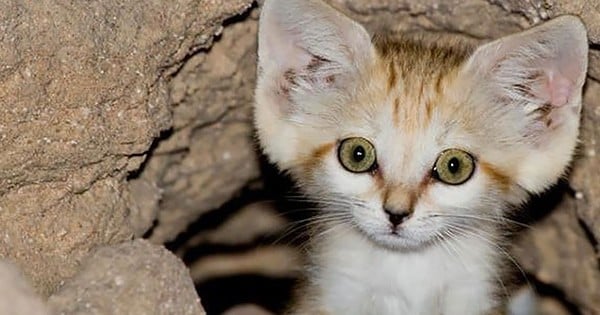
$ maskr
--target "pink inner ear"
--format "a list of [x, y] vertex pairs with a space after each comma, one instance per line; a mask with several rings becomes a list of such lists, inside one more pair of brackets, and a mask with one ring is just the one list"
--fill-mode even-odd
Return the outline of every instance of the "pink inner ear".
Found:
[[560, 107], [568, 103], [570, 97], [573, 91], [573, 83], [567, 78], [558, 71], [553, 69], [546, 72], [546, 80], [544, 88], [545, 89], [544, 94], [548, 95], [549, 98], [548, 101], [552, 106]]

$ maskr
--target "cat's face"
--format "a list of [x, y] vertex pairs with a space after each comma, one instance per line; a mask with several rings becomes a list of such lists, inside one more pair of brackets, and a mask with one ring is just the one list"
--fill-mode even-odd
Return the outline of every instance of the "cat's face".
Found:
[[587, 49], [584, 30], [577, 18], [562, 18], [529, 31], [485, 45], [472, 52], [465, 47], [444, 47], [407, 40], [376, 39], [373, 44], [363, 28], [319, 1], [267, 1], [262, 13], [259, 40], [259, 75], [256, 93], [256, 123], [262, 146], [271, 160], [292, 174], [304, 191], [323, 205], [322, 220], [357, 229], [376, 243], [390, 248], [415, 249], [456, 233], [485, 233], [487, 227], [499, 224], [508, 204], [519, 204], [530, 192], [539, 193], [557, 180], [569, 162], [576, 142], [583, 81], [585, 77]]
[[[495, 128], [488, 128], [489, 121], [482, 121], [478, 113], [464, 104], [470, 100], [462, 93], [454, 93], [455, 89], [446, 82], [437, 90], [435, 83], [414, 79], [409, 83], [398, 71], [395, 85], [390, 92], [386, 92], [389, 77], [379, 71], [372, 71], [374, 77], [364, 80], [366, 87], [357, 89], [355, 95], [349, 95], [344, 102], [344, 113], [330, 113], [320, 112], [320, 116], [337, 118], [319, 120], [317, 128], [303, 127], [299, 133], [302, 137], [297, 153], [300, 158], [299, 165], [290, 168], [293, 175], [313, 198], [325, 200], [326, 212], [344, 214], [339, 216], [341, 221], [347, 221], [378, 243], [391, 247], [419, 247], [438, 238], [446, 238], [449, 230], [464, 229], [466, 225], [486, 226], [502, 217], [505, 202], [519, 202], [524, 195], [522, 190], [513, 182], [511, 165], [517, 162], [504, 151], [518, 148], [500, 144], [496, 138], [488, 136]], [[440, 80], [456, 81], [456, 73]], [[414, 89], [416, 84], [422, 86], [417, 94], [406, 89]], [[317, 118], [304, 117], [312, 121]]]

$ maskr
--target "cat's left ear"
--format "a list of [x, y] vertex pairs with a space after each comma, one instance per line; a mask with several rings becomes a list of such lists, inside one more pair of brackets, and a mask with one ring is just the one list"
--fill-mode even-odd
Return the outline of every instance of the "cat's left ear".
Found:
[[257, 83], [255, 93], [255, 123], [262, 147], [272, 161], [285, 170], [297, 157], [298, 139], [302, 138], [302, 132], [294, 122], [300, 121], [294, 116], [300, 113], [310, 113], [316, 117], [323, 110], [350, 93], [367, 65], [375, 59], [375, 51], [368, 33], [363, 27], [321, 0], [265, 0], [259, 22]]
[[502, 38], [479, 47], [468, 60], [464, 69], [477, 80], [476, 86], [486, 94], [495, 112], [503, 112], [504, 122], [496, 121], [495, 124], [503, 124], [502, 128], [514, 128], [516, 142], [522, 143], [523, 157], [517, 167], [517, 180], [521, 186], [532, 192], [541, 192], [561, 176], [571, 159], [577, 140], [583, 86], [586, 78], [588, 51], [588, 42], [585, 28], [580, 19], [573, 16], [562, 16], [520, 33]]

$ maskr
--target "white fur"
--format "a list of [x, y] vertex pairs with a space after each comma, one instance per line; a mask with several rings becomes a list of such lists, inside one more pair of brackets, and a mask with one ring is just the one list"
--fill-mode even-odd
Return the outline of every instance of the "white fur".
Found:
[[[472, 238], [450, 243], [446, 247], [436, 246], [425, 249], [421, 252], [409, 253], [396, 252], [373, 246], [368, 240], [352, 230], [336, 229], [326, 240], [320, 256], [316, 257], [317, 263], [323, 269], [317, 269], [314, 279], [316, 285], [322, 289], [322, 294], [317, 303], [331, 314], [360, 315], [395, 315], [400, 314], [423, 315], [460, 315], [481, 314], [495, 306], [495, 301], [489, 298], [498, 281], [493, 275], [497, 253], [486, 243]], [[460, 255], [453, 254], [453, 250], [459, 251]]]

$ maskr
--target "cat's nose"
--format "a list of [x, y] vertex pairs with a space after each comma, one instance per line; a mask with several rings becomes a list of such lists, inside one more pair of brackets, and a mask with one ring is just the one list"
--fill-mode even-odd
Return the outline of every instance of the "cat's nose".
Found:
[[411, 212], [407, 210], [391, 210], [386, 208], [384, 210], [388, 216], [389, 220], [392, 224], [395, 227], [401, 224], [409, 218], [411, 214]]

